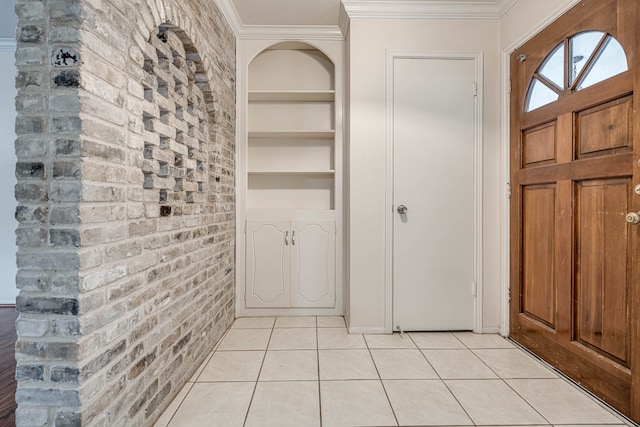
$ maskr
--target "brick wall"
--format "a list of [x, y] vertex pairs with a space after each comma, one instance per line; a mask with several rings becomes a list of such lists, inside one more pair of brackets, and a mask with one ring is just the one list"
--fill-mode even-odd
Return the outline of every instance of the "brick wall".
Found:
[[213, 1], [183, 0], [18, 0], [17, 105], [16, 178], [18, 263], [17, 380], [17, 426], [150, 426], [204, 359], [234, 317], [234, 212], [235, 38]]

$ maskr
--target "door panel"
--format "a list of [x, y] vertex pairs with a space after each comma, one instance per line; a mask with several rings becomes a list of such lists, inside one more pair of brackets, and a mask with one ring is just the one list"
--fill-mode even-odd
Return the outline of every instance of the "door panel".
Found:
[[[640, 211], [640, 196], [633, 191], [640, 182], [640, 169], [637, 162], [640, 157], [640, 112], [636, 107], [640, 84], [638, 60], [640, 5], [636, 0], [584, 0], [513, 53], [511, 59], [511, 215], [510, 336], [634, 420], [640, 421], [640, 276], [640, 226], [625, 222], [626, 213]], [[570, 56], [573, 36], [586, 31], [602, 31], [605, 37], [615, 37], [625, 51], [629, 70], [580, 90], [581, 79], [602, 56], [594, 56], [579, 65], [585, 73], [574, 73], [571, 68], [585, 58]], [[565, 47], [563, 89], [556, 88], [558, 100], [526, 112], [526, 94], [534, 78], [540, 80], [539, 70], [546, 56], [562, 42]]]
[[576, 272], [575, 291], [577, 306], [575, 323], [577, 340], [594, 348], [599, 352], [611, 356], [626, 367], [628, 360], [628, 344], [629, 332], [628, 299], [627, 252], [629, 243], [628, 226], [622, 219], [628, 211], [628, 200], [630, 189], [630, 179], [583, 181], [577, 184], [576, 233]]
[[625, 98], [577, 113], [576, 130], [578, 141], [578, 151], [577, 158], [584, 158], [621, 152], [631, 152], [633, 147], [631, 136], [632, 129], [631, 124], [632, 97]]
[[556, 142], [555, 138], [556, 130], [556, 123], [554, 122], [535, 128], [524, 133], [522, 138], [523, 166], [526, 167], [539, 166], [537, 165], [552, 163], [556, 161]]
[[555, 233], [555, 200], [556, 196], [555, 185], [528, 186], [523, 189], [523, 250], [522, 312], [549, 327], [555, 328], [556, 294], [554, 271]]
[[259, 308], [270, 307], [274, 308], [289, 307], [290, 303], [290, 255], [288, 245], [290, 221], [247, 221], [246, 270], [246, 307]]
[[335, 303], [335, 220], [317, 220], [315, 221], [292, 221], [292, 244], [291, 248], [292, 266], [292, 307], [333, 307]]
[[394, 62], [393, 135], [394, 206], [406, 205], [409, 210], [403, 215], [394, 210], [393, 265], [393, 330], [470, 330], [474, 328], [474, 215], [474, 187], [475, 99], [473, 91], [475, 80], [475, 61], [468, 60], [424, 58], [420, 59], [395, 58]]

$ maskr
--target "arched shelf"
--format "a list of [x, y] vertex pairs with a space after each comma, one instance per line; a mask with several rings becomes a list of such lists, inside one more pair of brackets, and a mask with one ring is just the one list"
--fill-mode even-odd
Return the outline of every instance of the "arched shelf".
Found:
[[247, 209], [252, 210], [333, 210], [335, 205], [334, 185], [335, 157], [335, 65], [321, 50], [303, 42], [285, 42], [275, 44], [263, 50], [251, 60], [248, 66], [248, 99], [247, 162]]

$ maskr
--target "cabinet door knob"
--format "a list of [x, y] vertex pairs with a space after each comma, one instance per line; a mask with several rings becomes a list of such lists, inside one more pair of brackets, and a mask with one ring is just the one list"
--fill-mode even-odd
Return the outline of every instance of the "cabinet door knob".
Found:
[[295, 231], [296, 230], [292, 231], [292, 245], [293, 245], [297, 244], [295, 242]]
[[288, 245], [289, 243], [289, 231], [286, 231], [285, 236], [285, 245]]

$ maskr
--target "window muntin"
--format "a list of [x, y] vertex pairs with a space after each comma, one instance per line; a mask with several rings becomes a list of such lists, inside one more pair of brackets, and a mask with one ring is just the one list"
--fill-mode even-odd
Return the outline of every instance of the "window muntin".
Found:
[[547, 57], [540, 67], [539, 74], [546, 78], [550, 82], [554, 84], [561, 91], [565, 84], [564, 81], [564, 68], [565, 56], [564, 43], [560, 43]]
[[[546, 57], [534, 75], [529, 85], [525, 103], [525, 113], [549, 104], [557, 100], [563, 95], [587, 88], [628, 70], [628, 62], [623, 48], [613, 36], [600, 31], [585, 31], [571, 37], [556, 46]], [[570, 53], [565, 55], [565, 49]]]

